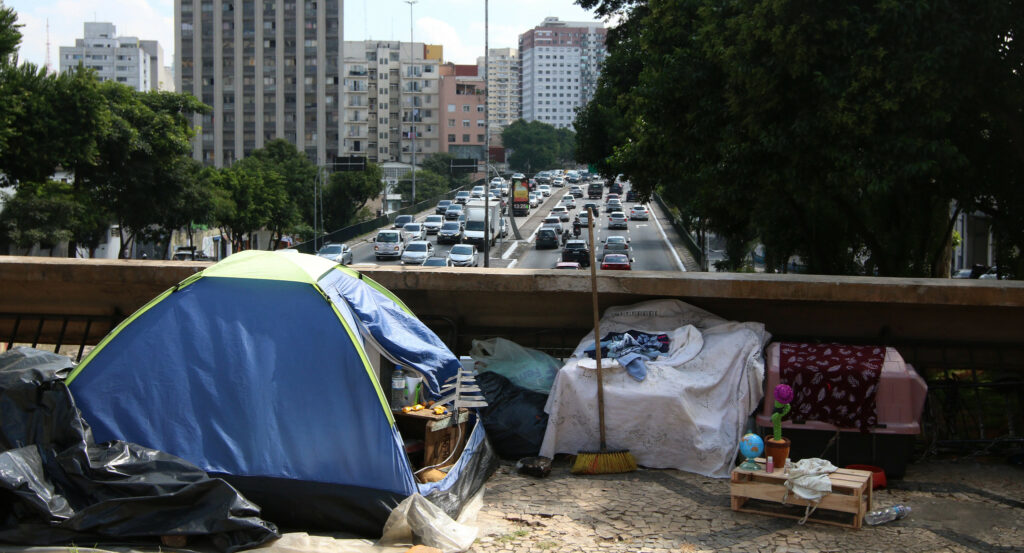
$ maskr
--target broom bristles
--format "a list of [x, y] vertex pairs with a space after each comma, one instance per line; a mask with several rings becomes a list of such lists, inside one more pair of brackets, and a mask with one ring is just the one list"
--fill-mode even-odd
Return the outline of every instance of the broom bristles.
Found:
[[571, 472], [575, 474], [612, 474], [630, 472], [637, 470], [636, 460], [628, 450], [613, 451], [579, 452], [576, 457]]

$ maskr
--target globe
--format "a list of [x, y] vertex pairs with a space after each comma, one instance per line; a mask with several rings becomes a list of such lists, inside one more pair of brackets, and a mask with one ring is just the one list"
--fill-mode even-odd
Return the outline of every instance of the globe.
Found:
[[764, 443], [762, 438], [756, 434], [752, 433], [748, 433], [741, 438], [740, 445], [740, 453], [748, 460], [740, 468], [758, 470], [758, 465], [751, 460], [764, 455]]

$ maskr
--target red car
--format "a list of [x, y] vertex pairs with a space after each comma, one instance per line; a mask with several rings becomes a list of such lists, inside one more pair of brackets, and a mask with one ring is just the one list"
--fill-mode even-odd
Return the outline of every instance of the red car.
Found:
[[605, 255], [601, 264], [601, 269], [606, 270], [631, 270], [631, 261], [627, 255], [621, 254], [609, 254]]

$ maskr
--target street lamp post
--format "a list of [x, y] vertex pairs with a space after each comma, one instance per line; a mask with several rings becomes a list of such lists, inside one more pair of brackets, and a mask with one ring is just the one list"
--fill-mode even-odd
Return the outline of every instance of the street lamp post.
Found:
[[[415, 173], [416, 161], [416, 137], [415, 122], [416, 112], [415, 103], [411, 98], [410, 103], [411, 147], [412, 182], [411, 199], [412, 203], [416, 204], [416, 177]], [[410, 43], [409, 47], [410, 53], [410, 61], [409, 70], [411, 74], [415, 72], [412, 69], [415, 58], [414, 54], [413, 27], [413, 6], [419, 0], [404, 0], [410, 7]], [[412, 86], [409, 91], [412, 92]]]
[[[490, 157], [489, 151], [490, 137], [489, 96], [489, 5], [489, 0], [485, 0], [485, 112], [485, 172], [484, 180], [486, 193], [485, 196], [485, 205], [488, 200], [490, 195], [489, 177]], [[486, 248], [484, 259], [484, 267], [488, 269], [490, 255], [489, 248]], [[485, 238], [489, 227], [489, 222], [485, 222]], [[485, 207], [485, 219], [489, 213], [489, 207]]]

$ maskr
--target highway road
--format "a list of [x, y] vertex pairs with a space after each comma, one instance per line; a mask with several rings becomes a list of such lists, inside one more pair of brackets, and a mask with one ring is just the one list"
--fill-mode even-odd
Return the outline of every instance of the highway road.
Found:
[[[629, 239], [634, 261], [633, 270], [683, 271], [682, 264], [675, 255], [662, 228], [661, 223], [657, 221], [653, 209], [649, 221], [628, 221], [628, 230], [607, 230], [608, 217], [604, 210], [604, 200], [590, 200], [577, 198], [577, 208], [571, 212], [577, 214], [585, 202], [597, 201], [601, 208], [601, 215], [596, 218], [595, 234], [599, 268], [603, 242], [608, 236], [623, 235]], [[526, 216], [514, 219], [524, 240], [516, 242], [510, 228], [508, 237], [500, 240], [492, 251], [490, 267], [553, 268], [560, 259], [561, 249], [537, 249], [535, 245], [535, 234], [542, 220], [568, 191], [567, 187], [553, 189], [552, 195]], [[353, 264], [400, 265], [400, 260], [375, 260], [371, 242], [364, 241], [351, 245], [353, 249]], [[450, 245], [437, 245], [436, 236], [432, 235], [427, 239], [434, 244], [434, 256], [447, 256]], [[419, 214], [416, 219], [421, 222], [425, 216], [434, 213], [430, 211]], [[477, 265], [485, 266], [481, 253]], [[627, 215], [632, 203], [624, 203]], [[586, 239], [587, 234], [585, 229], [581, 238]]]

